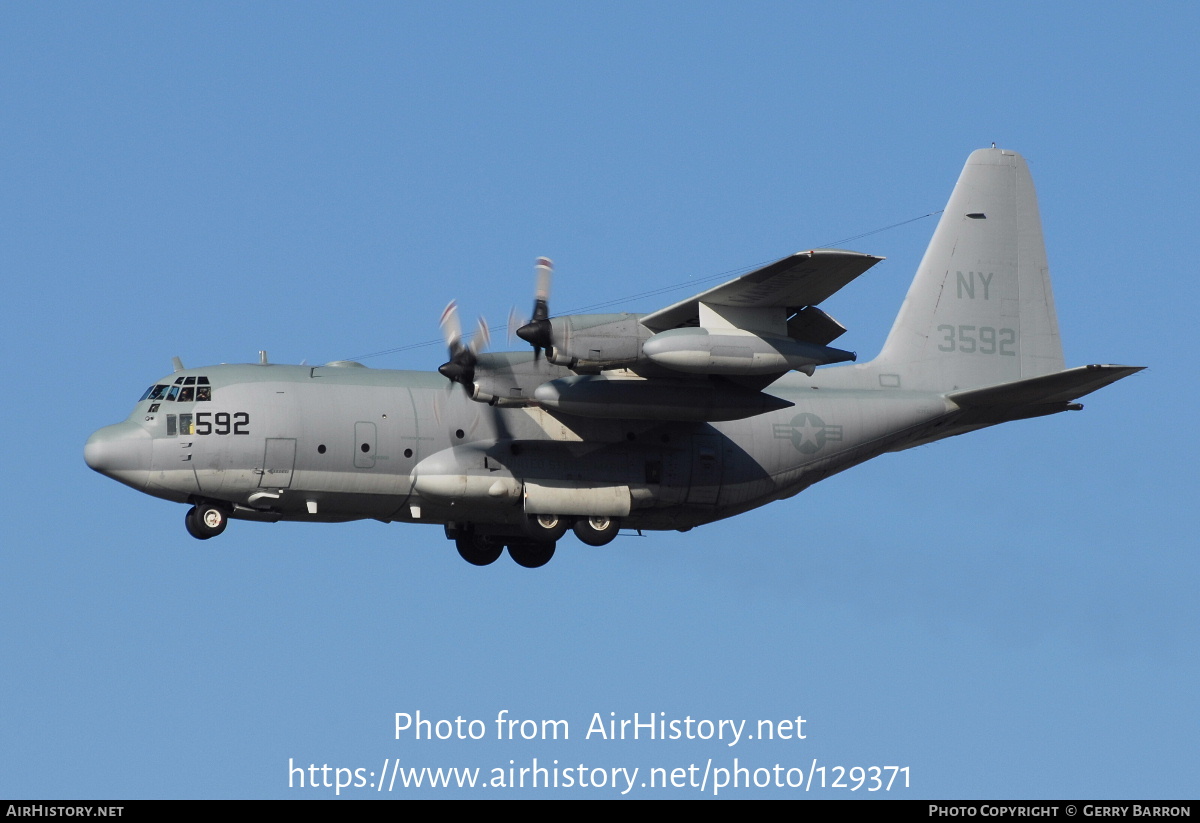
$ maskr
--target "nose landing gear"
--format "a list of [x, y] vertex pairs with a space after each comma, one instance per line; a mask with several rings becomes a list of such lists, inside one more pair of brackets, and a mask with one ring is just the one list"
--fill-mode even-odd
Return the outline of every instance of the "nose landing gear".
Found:
[[228, 514], [223, 508], [210, 504], [199, 504], [192, 507], [185, 516], [185, 526], [189, 534], [198, 540], [205, 540], [221, 534], [225, 529], [228, 523]]

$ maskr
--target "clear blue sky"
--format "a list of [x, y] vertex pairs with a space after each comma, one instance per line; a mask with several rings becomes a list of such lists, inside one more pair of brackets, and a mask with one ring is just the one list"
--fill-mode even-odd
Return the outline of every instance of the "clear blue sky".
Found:
[[[1196, 453], [1197, 62], [1195, 4], [856, 4], [835, 10], [792, 3], [62, 4], [0, 5], [0, 271], [4, 284], [0, 592], [0, 797], [322, 797], [332, 792], [288, 789], [288, 762], [378, 770], [387, 757], [411, 766], [585, 765], [589, 768], [713, 767], [909, 766], [912, 787], [896, 797], [1195, 797], [1198, 791]], [[969, 151], [995, 142], [1028, 158], [1039, 195], [1068, 365], [1121, 362], [1151, 368], [1085, 400], [1085, 412], [1023, 422], [875, 460], [776, 505], [687, 533], [622, 538], [603, 550], [565, 542], [551, 565], [532, 573], [505, 560], [482, 570], [463, 563], [437, 527], [234, 523], [221, 538], [200, 544], [184, 533], [182, 507], [140, 495], [88, 470], [81, 449], [90, 431], [124, 418], [143, 389], [172, 366], [255, 360], [327, 362], [431, 340], [447, 300], [502, 323], [510, 306], [528, 307], [535, 256], [556, 260], [555, 309], [561, 311], [774, 259], [941, 209]], [[870, 357], [880, 346], [935, 224], [931, 218], [844, 244], [889, 258], [825, 305], [851, 331], [838, 343]], [[595, 712], [749, 721], [805, 717], [805, 741], [584, 741]], [[395, 712], [433, 717], [567, 719], [569, 742], [395, 741]], [[436, 368], [445, 352], [437, 345], [366, 359], [377, 368]], [[622, 306], [646, 312], [686, 295], [687, 290]], [[636, 796], [692, 797], [695, 789], [634, 789]], [[612, 788], [573, 788], [561, 797], [616, 797]], [[755, 789], [727, 796], [796, 795], [789, 790]]]

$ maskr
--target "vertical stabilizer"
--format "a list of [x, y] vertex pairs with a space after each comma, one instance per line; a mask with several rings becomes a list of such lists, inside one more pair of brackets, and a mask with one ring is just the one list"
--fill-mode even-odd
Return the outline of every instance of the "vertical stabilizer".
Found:
[[1024, 159], [1014, 152], [998, 149], [980, 149], [971, 154], [952, 194], [882, 351], [874, 363], [883, 385], [946, 392], [994, 385], [1062, 371], [1064, 364], [1034, 186]]

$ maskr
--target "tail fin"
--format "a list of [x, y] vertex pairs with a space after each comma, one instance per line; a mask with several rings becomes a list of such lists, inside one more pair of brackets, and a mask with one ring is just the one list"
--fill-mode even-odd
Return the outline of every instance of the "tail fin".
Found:
[[1018, 153], [998, 149], [983, 149], [972, 152], [954, 189], [894, 325], [874, 366], [879, 370], [881, 383], [911, 389], [950, 392], [1010, 382], [1062, 371], [1064, 363], [1035, 192], [1026, 163]]

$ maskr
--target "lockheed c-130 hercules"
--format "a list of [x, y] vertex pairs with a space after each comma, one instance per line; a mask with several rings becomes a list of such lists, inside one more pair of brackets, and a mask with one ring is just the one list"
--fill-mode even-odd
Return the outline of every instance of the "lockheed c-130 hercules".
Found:
[[882, 258], [850, 251], [818, 249], [797, 253], [650, 314], [549, 315], [550, 262], [539, 258], [533, 318], [516, 331], [533, 351], [486, 353], [487, 326], [465, 343], [453, 303], [442, 317], [451, 357], [438, 374], [372, 369], [345, 360], [320, 366], [256, 364], [182, 368], [149, 387], [127, 420], [94, 432], [84, 449], [90, 467], [147, 494], [190, 505], [184, 524], [199, 540], [219, 535], [230, 520], [339, 522], [360, 519], [443, 525], [462, 557], [477, 566], [492, 563], [504, 549], [523, 567], [543, 566], [568, 528], [586, 545], [605, 545], [622, 529], [685, 530], [795, 495], [816, 482], [870, 458], [1005, 422], [1078, 409], [1077, 399], [1141, 369], [1099, 364], [1065, 369], [1034, 188], [1025, 161], [1013, 151], [978, 149], [968, 158], [881, 353], [866, 364], [830, 344], [846, 330], [818, 306]]

